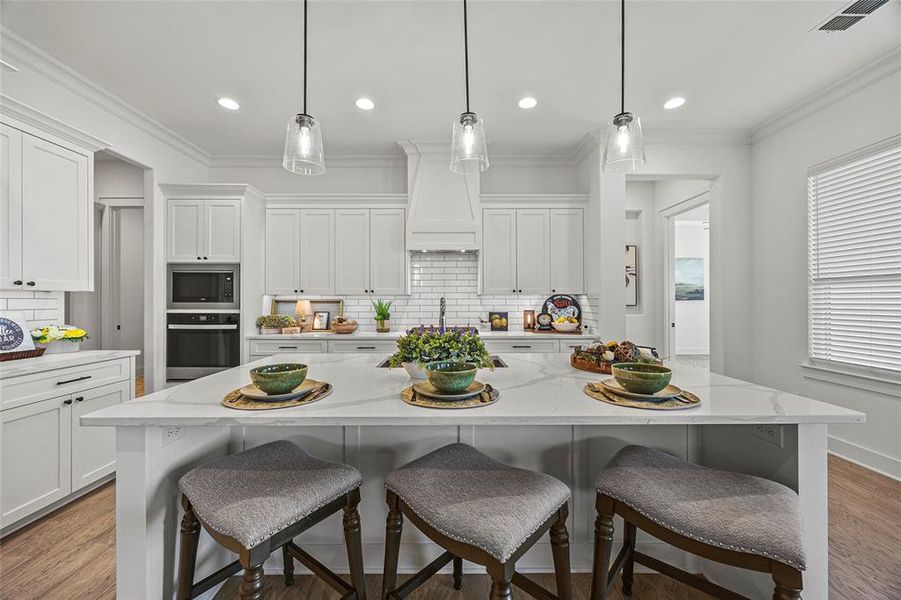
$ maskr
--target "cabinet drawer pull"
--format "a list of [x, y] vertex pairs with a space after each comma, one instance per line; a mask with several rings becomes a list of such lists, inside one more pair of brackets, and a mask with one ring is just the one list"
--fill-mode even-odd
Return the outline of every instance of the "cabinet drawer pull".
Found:
[[57, 385], [62, 385], [76, 382], [91, 379], [92, 377], [91, 375], [87, 375], [69, 380], [61, 381], [57, 382]]
[[281, 349], [298, 349], [298, 346], [279, 346], [276, 348]]
[[515, 349], [530, 349], [533, 347], [530, 345], [513, 345], [512, 347]]
[[361, 350], [375, 350], [376, 348], [376, 346], [357, 346], [356, 349]]
[[71, 398], [63, 401], [63, 404], [66, 405], [70, 405], [72, 404], [72, 400]]

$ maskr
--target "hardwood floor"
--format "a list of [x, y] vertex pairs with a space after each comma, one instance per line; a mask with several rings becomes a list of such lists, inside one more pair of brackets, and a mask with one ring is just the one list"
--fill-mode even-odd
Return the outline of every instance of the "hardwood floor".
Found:
[[[89, 598], [98, 600], [115, 598], [115, 529], [114, 516], [115, 486], [110, 483], [2, 540], [0, 544], [0, 597], [19, 600]], [[901, 596], [901, 571], [898, 567], [901, 546], [901, 483], [831, 455], [829, 459], [830, 547], [830, 599], [835, 600], [898, 600]], [[464, 579], [464, 591], [454, 593], [448, 576], [436, 577], [411, 597], [420, 600], [480, 600], [488, 597], [488, 576], [468, 575]], [[632, 600], [695, 600], [708, 596], [659, 575], [637, 575]], [[267, 592], [272, 600], [336, 598], [335, 594], [312, 577], [298, 577], [294, 586], [286, 589], [280, 577], [273, 575], [266, 577]], [[579, 573], [574, 578], [576, 598], [587, 598], [590, 577]], [[377, 598], [381, 578], [375, 575], [367, 578], [367, 589], [371, 598]], [[222, 599], [234, 597], [237, 581], [231, 581], [216, 597]], [[551, 575], [535, 576], [544, 585], [553, 590]]]

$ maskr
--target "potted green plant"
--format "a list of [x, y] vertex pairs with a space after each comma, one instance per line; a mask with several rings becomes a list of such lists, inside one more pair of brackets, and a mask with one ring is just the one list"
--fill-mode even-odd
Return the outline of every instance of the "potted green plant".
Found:
[[281, 334], [283, 328], [287, 328], [296, 327], [296, 322], [293, 317], [286, 315], [264, 315], [257, 318], [256, 325], [260, 329], [260, 333], [264, 335]]
[[386, 301], [382, 299], [378, 299], [377, 301], [371, 301], [375, 311], [376, 331], [382, 333], [390, 332], [390, 308], [392, 304], [392, 301]]
[[412, 330], [397, 340], [397, 352], [388, 359], [390, 368], [404, 367], [412, 379], [425, 379], [424, 365], [434, 361], [445, 360], [473, 363], [480, 368], [494, 369], [494, 364], [482, 340], [475, 329], [468, 328], [447, 330], [443, 331], [429, 328], [421, 328]]

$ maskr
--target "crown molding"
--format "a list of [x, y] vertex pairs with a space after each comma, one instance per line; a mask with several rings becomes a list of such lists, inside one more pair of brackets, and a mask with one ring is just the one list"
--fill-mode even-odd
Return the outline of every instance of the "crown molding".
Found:
[[878, 82], [901, 70], [901, 48], [898, 48], [864, 67], [803, 98], [752, 128], [751, 133], [751, 142], [755, 143], [803, 119], [829, 107], [858, 91]]
[[0, 55], [5, 61], [19, 68], [25, 65], [107, 111], [119, 117], [174, 149], [206, 166], [210, 163], [210, 154], [165, 126], [90, 80], [47, 52], [21, 37], [0, 24]]
[[383, 206], [406, 206], [408, 202], [408, 195], [404, 193], [391, 194], [387, 193], [379, 194], [357, 193], [266, 193], [265, 198], [267, 207], [289, 207], [299, 205], [309, 205], [324, 204], [344, 206], [370, 206], [374, 205]]
[[157, 185], [167, 199], [177, 198], [181, 199], [202, 198], [242, 198], [246, 197], [261, 200], [265, 197], [263, 193], [250, 184], [238, 183], [161, 183]]
[[[401, 167], [406, 163], [404, 157], [394, 155], [342, 155], [336, 156], [326, 155], [326, 168], [374, 168]], [[209, 163], [210, 168], [282, 168], [282, 156], [211, 156]]]
[[79, 129], [73, 127], [4, 94], [0, 94], [0, 115], [14, 120], [39, 130], [45, 133], [53, 135], [92, 152], [96, 152], [109, 147], [108, 143]]
[[483, 193], [479, 195], [482, 207], [520, 205], [552, 206], [561, 207], [565, 205], [572, 205], [581, 206], [588, 202], [589, 194], [581, 193], [554, 193], [542, 194], [526, 193], [522, 194], [510, 193]]

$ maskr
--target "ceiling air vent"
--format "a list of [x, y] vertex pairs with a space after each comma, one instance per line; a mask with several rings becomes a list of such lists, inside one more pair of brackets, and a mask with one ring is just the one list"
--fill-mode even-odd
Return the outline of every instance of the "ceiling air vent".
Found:
[[816, 27], [817, 30], [828, 32], [842, 31], [846, 30], [880, 7], [890, 0], [857, 0], [848, 6], [835, 13], [831, 16], [823, 23]]

